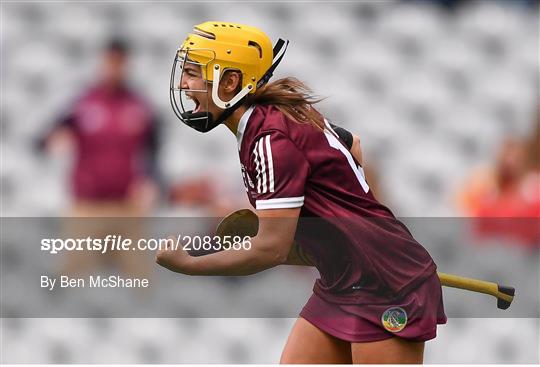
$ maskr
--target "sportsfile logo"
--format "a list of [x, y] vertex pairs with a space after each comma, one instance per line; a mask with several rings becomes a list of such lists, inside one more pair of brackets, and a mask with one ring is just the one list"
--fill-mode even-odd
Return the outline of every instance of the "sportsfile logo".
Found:
[[222, 236], [198, 236], [178, 235], [174, 238], [141, 238], [136, 241], [118, 234], [114, 235], [110, 234], [102, 238], [94, 238], [89, 236], [84, 238], [45, 238], [41, 240], [41, 250], [50, 254], [57, 254], [63, 251], [89, 251], [103, 254], [110, 251], [154, 251], [166, 249], [178, 250], [180, 248], [186, 251], [202, 251], [241, 250], [251, 250], [251, 237], [232, 236], [228, 235]]

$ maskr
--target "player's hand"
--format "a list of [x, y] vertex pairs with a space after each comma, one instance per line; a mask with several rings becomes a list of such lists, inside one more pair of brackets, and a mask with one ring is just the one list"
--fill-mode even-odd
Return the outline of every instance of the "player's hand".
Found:
[[177, 249], [174, 248], [175, 245], [174, 238], [170, 237], [164, 249], [157, 249], [155, 261], [160, 265], [172, 271], [180, 273], [189, 274], [189, 265], [192, 258], [187, 251], [184, 250], [181, 246]]

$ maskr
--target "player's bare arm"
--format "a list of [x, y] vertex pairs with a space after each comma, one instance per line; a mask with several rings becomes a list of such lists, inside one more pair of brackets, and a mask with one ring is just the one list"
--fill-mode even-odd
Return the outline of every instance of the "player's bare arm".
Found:
[[243, 249], [231, 251], [223, 251], [208, 255], [196, 257], [191, 256], [181, 248], [176, 250], [169, 248], [158, 251], [156, 258], [157, 263], [164, 267], [176, 272], [191, 275], [210, 275], [233, 276], [250, 275], [287, 262], [292, 245], [299, 215], [300, 208], [282, 209], [262, 210], [256, 211], [259, 218], [259, 233], [251, 239], [252, 245], [250, 249]]
[[350, 149], [350, 151], [352, 155], [357, 161], [361, 166], [363, 163], [363, 157], [361, 149], [360, 140], [358, 136], [353, 134], [353, 141], [352, 146]]
[[353, 134], [349, 131], [344, 128], [331, 123], [331, 126], [344, 144], [351, 153], [355, 160], [356, 160], [361, 166], [363, 162], [359, 136]]

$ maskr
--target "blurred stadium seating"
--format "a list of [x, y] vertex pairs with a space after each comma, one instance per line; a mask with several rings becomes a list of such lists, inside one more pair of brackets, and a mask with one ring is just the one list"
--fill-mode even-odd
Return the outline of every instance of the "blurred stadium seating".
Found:
[[[374, 159], [386, 201], [401, 217], [450, 217], [458, 214], [451, 202], [458, 186], [476, 166], [490, 162], [502, 138], [509, 135], [524, 137], [531, 129], [538, 100], [539, 13], [491, 1], [470, 2], [450, 14], [428, 4], [369, 1], [361, 3], [346, 2], [336, 4], [289, 2], [247, 4], [243, 3], [97, 2], [11, 2], [2, 4], [1, 188], [2, 216], [58, 216], [70, 199], [64, 182], [69, 158], [53, 160], [39, 156], [31, 146], [39, 135], [91, 78], [98, 50], [110, 34], [127, 35], [135, 47], [132, 69], [133, 83], [142, 88], [165, 116], [164, 139], [159, 162], [169, 182], [204, 170], [241, 187], [234, 138], [223, 128], [203, 136], [180, 125], [169, 110], [168, 99], [169, 74], [174, 51], [192, 25], [208, 19], [221, 19], [256, 25], [267, 31], [273, 39], [288, 37], [292, 44], [275, 77], [293, 75], [308, 83], [320, 96], [329, 96], [320, 106], [330, 119], [360, 134], [367, 163]], [[293, 319], [2, 319], [2, 363], [277, 363]], [[538, 363], [539, 319], [480, 319], [454, 318], [439, 330], [439, 338], [427, 344], [426, 363]], [[441, 240], [428, 247], [443, 270], [466, 274], [473, 266], [481, 274], [491, 275], [510, 260], [525, 270], [514, 279], [521, 281], [527, 271], [538, 272], [539, 254], [500, 249], [490, 253], [489, 263], [478, 265], [470, 254], [456, 258]], [[447, 307], [457, 310], [464, 305], [450, 300]], [[476, 260], [486, 254], [485, 250], [475, 250]], [[170, 215], [170, 208], [161, 208], [159, 215]]]

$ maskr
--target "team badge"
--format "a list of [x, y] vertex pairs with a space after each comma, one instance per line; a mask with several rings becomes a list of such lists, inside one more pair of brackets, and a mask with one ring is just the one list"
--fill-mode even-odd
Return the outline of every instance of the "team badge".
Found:
[[391, 332], [395, 333], [399, 332], [404, 329], [407, 323], [407, 314], [403, 308], [399, 307], [391, 307], [386, 310], [381, 317], [381, 321], [385, 329]]

